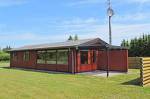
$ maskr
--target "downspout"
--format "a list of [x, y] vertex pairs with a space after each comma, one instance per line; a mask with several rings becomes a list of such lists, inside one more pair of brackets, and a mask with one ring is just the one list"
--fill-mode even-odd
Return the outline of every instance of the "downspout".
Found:
[[107, 59], [107, 79], [109, 76], [109, 47], [106, 47]]
[[72, 74], [76, 73], [74, 71], [74, 51], [72, 49], [71, 53], [72, 59]]
[[77, 60], [77, 58], [78, 48], [79, 50], [78, 46], [76, 46], [74, 58], [74, 65], [75, 69], [74, 67], [75, 73], [78, 72], [77, 67], [78, 69], [77, 65], [78, 67], [77, 63], [78, 65]]
[[68, 50], [68, 72], [70, 72], [70, 64], [71, 66], [70, 61], [70, 56], [71, 52], [69, 51], [71, 51], [69, 47]]

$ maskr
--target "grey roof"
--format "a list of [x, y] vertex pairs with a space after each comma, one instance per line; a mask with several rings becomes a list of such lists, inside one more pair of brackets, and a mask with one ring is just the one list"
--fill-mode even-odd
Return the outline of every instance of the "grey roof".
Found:
[[[56, 49], [61, 48], [69, 48], [84, 47], [107, 47], [105, 46], [110, 47], [114, 47], [115, 49], [115, 46], [110, 45], [108, 44], [104, 41], [99, 38], [96, 38], [92, 39], [87, 39], [72, 41], [59, 42], [55, 43], [42, 44], [36, 45], [29, 45], [18, 48], [13, 49], [10, 51], [16, 51], [31, 50], [46, 49], [53, 49], [58, 48]], [[121, 49], [121, 47], [117, 47], [117, 48]]]

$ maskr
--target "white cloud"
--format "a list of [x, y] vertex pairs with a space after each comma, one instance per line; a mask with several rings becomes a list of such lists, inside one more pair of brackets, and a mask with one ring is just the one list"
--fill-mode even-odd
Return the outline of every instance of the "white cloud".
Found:
[[[45, 41], [49, 40], [53, 41], [55, 39], [61, 39], [62, 40], [63, 39], [63, 35], [60, 36], [56, 35], [58, 36], [52, 35], [54, 36], [48, 35], [42, 35], [34, 33], [19, 33], [21, 34], [17, 33], [4, 33], [6, 34], [1, 34], [0, 37], [1, 40], [12, 40], [21, 41], [25, 40], [36, 41], [40, 41], [45, 40]], [[13, 34], [10, 36], [8, 35]]]
[[[70, 35], [78, 34], [80, 39], [91, 38], [96, 38], [98, 37], [106, 41], [108, 41], [108, 24], [104, 23], [105, 24], [101, 24], [99, 20], [95, 18], [86, 18], [88, 19], [74, 18], [76, 19], [64, 21], [60, 22], [54, 26], [53, 25], [53, 30], [59, 33], [57, 34], [56, 32], [54, 35], [50, 34], [37, 34], [33, 32], [26, 32], [8, 33], [0, 33], [0, 39], [3, 41], [8, 41], [11, 43], [7, 45], [11, 45], [18, 45], [14, 47], [17, 47], [25, 44], [33, 44], [46, 43], [62, 41], [66, 40], [69, 36]], [[130, 39], [143, 34], [144, 33], [150, 33], [149, 26], [150, 28], [150, 23], [144, 24], [136, 23], [138, 24], [120, 24], [114, 23], [113, 22], [112, 27], [113, 45], [120, 45], [120, 42], [124, 39]], [[17, 44], [20, 42], [23, 42], [24, 44], [21, 43], [21, 45]]]
[[[150, 34], [149, 26], [150, 28], [150, 24], [129, 24], [131, 25], [123, 24], [112, 24], [112, 30], [113, 44], [116, 45], [120, 45], [121, 41], [124, 39], [129, 39], [137, 37], [143, 34], [144, 33], [148, 34], [149, 32]], [[96, 25], [94, 29], [93, 27], [95, 26], [90, 26], [93, 28], [84, 29], [79, 32], [80, 37], [85, 38], [90, 38], [99, 37], [108, 42], [108, 28], [107, 24], [103, 24], [105, 25]]]
[[146, 3], [150, 2], [150, 0], [126, 0], [127, 2], [132, 3]]
[[70, 2], [69, 4], [70, 6], [81, 5], [90, 4], [94, 4], [103, 3], [103, 1], [101, 0], [78, 0], [74, 2]]
[[89, 24], [94, 23], [98, 21], [96, 18], [91, 17], [91, 18], [84, 19], [84, 20], [80, 18], [75, 18], [72, 20], [67, 21], [63, 21], [63, 24], [70, 24], [68, 25], [73, 24], [87, 24], [91, 23]]
[[[53, 38], [54, 41], [61, 40], [65, 40], [70, 34], [75, 35], [73, 34], [78, 34], [80, 39], [89, 38], [94, 38], [99, 37], [106, 41], [108, 41], [108, 25], [107, 23], [101, 24], [100, 20], [99, 20], [95, 18], [90, 18], [84, 19], [76, 18], [78, 19], [69, 20], [60, 22], [59, 25], [55, 25], [57, 26], [52, 29], [57, 29], [61, 31], [58, 31], [66, 34], [55, 34], [55, 36], [50, 36], [50, 37], [47, 35], [43, 37], [42, 35], [40, 38], [40, 36], [37, 38], [44, 40], [48, 39]], [[134, 24], [121, 24], [113, 23], [112, 25], [113, 43], [113, 44], [118, 45], [119, 45], [122, 40], [123, 39], [127, 39], [134, 38], [134, 37], [142, 35], [144, 33], [148, 33], [150, 32], [149, 27], [150, 27], [150, 23], [144, 24], [140, 23]], [[36, 37], [35, 38], [36, 40]]]
[[85, 27], [83, 26], [87, 26], [90, 25], [91, 27], [92, 23], [94, 27], [95, 24], [98, 24], [99, 20], [95, 18], [91, 18], [93, 17], [85, 19], [79, 18], [75, 18], [71, 20], [60, 21], [59, 24], [58, 23], [56, 27], [58, 28], [65, 29], [80, 29]]
[[[0, 45], [1, 45], [0, 47], [6, 47], [4, 46], [9, 45], [14, 48], [15, 47], [20, 47], [26, 45], [38, 44], [47, 43], [58, 42], [66, 40], [66, 37], [67, 39], [69, 35], [65, 34], [61, 35], [46, 35], [34, 33], [29, 32], [31, 33], [25, 33], [21, 32], [23, 33], [10, 33], [0, 34], [0, 38], [1, 40]], [[13, 35], [10, 35], [11, 34]]]
[[138, 13], [130, 14], [132, 13], [128, 14], [120, 15], [116, 15], [113, 17], [113, 21], [116, 22], [122, 22], [120, 23], [125, 22], [140, 22], [145, 20], [149, 20], [150, 13], [136, 12]]
[[[73, 34], [78, 34], [80, 38], [90, 38], [99, 37], [105, 40], [106, 41], [108, 41], [108, 25], [107, 23], [101, 24], [101, 23], [98, 19], [94, 18], [82, 19], [77, 18], [79, 19], [75, 19], [62, 23], [64, 22], [59, 22], [60, 26], [56, 27], [63, 29], [60, 31], [64, 31], [64, 33], [69, 33], [66, 35]], [[142, 35], [144, 33], [148, 33], [150, 32], [149, 27], [150, 27], [150, 23], [145, 24], [141, 23], [131, 24], [122, 24], [114, 23], [112, 24], [113, 40], [113, 44], [115, 44], [119, 45], [122, 40], [123, 39], [127, 39], [134, 38], [134, 37]], [[86, 21], [89, 20], [91, 19], [94, 21]], [[77, 22], [74, 20], [78, 20]], [[137, 20], [139, 20], [138, 18]], [[130, 21], [129, 19], [128, 21]]]
[[[98, 4], [107, 4], [107, 0], [77, 0], [73, 2], [71, 2], [67, 5], [73, 6], [80, 5], [87, 5], [91, 4], [89, 5]], [[126, 4], [133, 3], [137, 3], [141, 4], [148, 3], [150, 2], [150, 0], [112, 0], [110, 1], [114, 4]]]

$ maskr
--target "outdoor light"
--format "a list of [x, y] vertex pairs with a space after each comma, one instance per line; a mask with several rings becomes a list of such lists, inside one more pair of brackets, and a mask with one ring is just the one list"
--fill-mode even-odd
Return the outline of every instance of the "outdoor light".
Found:
[[111, 17], [115, 14], [114, 13], [113, 9], [109, 7], [107, 11], [108, 16]]
[[111, 26], [111, 18], [114, 14], [114, 12], [111, 6], [111, 4], [110, 0], [108, 0], [108, 5], [107, 14], [109, 18], [109, 42], [110, 46], [112, 43], [112, 39]]
[[[111, 6], [111, 4], [110, 0], [106, 0], [108, 1], [108, 6], [107, 13], [109, 20], [109, 44], [112, 45], [112, 34], [111, 31], [112, 33], [111, 28], [111, 18], [114, 14], [114, 12]], [[107, 77], [109, 77], [109, 47], [105, 49], [107, 49]]]

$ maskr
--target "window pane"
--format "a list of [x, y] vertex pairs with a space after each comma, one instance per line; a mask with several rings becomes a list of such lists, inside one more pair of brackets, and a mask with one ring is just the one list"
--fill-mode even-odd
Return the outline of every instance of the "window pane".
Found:
[[25, 53], [24, 51], [24, 61], [29, 61], [30, 59], [30, 54], [27, 50]]
[[45, 64], [46, 62], [46, 51], [38, 51], [37, 54], [37, 63], [40, 63]]
[[80, 52], [81, 54], [81, 64], [88, 64], [88, 51], [82, 51]]
[[56, 64], [56, 50], [48, 50], [46, 56], [47, 65], [48, 64]]
[[68, 64], [68, 50], [58, 50], [57, 55], [57, 64]]

